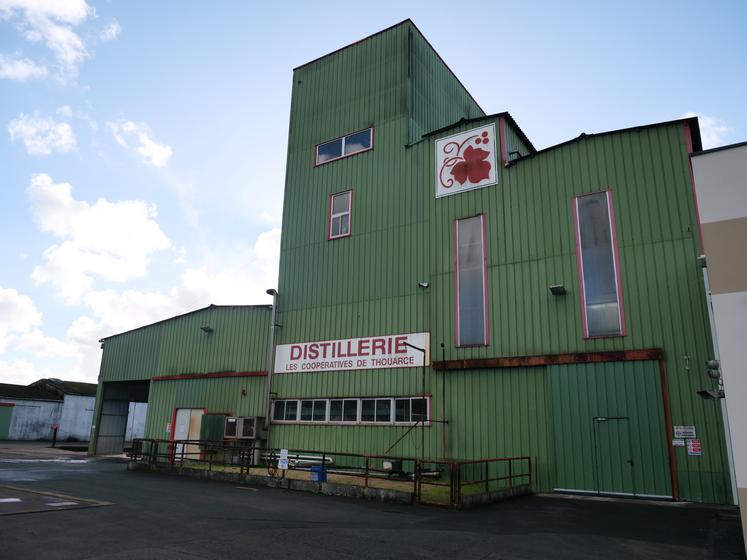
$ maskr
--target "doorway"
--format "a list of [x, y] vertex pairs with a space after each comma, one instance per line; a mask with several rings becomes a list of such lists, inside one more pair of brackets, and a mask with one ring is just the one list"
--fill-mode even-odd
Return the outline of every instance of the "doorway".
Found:
[[600, 416], [592, 418], [594, 439], [594, 470], [597, 494], [634, 496], [636, 492], [634, 476], [634, 460], [631, 445], [630, 422], [628, 417]]
[[[188, 440], [195, 441], [199, 440], [202, 418], [205, 412], [203, 408], [195, 409], [191, 409], [184, 408], [175, 410], [174, 419], [173, 440], [178, 441]], [[195, 443], [177, 443], [175, 449], [175, 459], [178, 461], [190, 459], [200, 459], [200, 451], [199, 444]]]

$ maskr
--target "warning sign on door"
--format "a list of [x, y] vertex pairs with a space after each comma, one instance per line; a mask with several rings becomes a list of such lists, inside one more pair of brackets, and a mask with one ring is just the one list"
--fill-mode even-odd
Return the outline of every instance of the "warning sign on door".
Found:
[[701, 456], [702, 454], [701, 439], [687, 439], [687, 447], [688, 455], [693, 456]]

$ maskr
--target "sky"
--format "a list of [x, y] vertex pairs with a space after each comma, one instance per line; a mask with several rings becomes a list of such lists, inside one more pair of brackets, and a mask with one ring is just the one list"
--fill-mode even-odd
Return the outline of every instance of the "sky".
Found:
[[345, 2], [254, 3], [249, 1], [129, 0], [0, 0], [0, 382], [26, 384], [45, 377], [96, 382], [101, 357], [100, 338], [212, 304], [268, 304], [267, 288], [276, 287], [291, 84], [293, 68], [410, 17], [488, 114], [509, 110], [538, 149], [579, 135], [698, 115], [705, 148], [747, 140], [747, 1], [579, 2], [408, 2], [383, 0], [362, 5]]

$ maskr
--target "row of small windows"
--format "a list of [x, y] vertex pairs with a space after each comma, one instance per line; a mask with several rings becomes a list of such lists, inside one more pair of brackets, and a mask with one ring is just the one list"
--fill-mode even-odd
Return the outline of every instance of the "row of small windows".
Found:
[[382, 397], [376, 398], [301, 399], [286, 399], [273, 401], [272, 419], [276, 422], [304, 422], [354, 424], [366, 423], [381, 424], [411, 424], [428, 420], [430, 417], [427, 397]]

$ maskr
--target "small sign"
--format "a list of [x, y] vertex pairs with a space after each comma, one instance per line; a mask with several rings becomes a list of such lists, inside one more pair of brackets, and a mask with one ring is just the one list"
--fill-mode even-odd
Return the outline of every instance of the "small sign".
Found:
[[278, 469], [283, 470], [287, 470], [288, 468], [288, 449], [281, 449], [280, 452], [280, 456], [278, 462]]
[[696, 431], [695, 426], [674, 426], [674, 437], [677, 438], [691, 439], [696, 438]]
[[168, 422], [166, 428], [166, 433], [170, 434], [172, 429], [172, 426], [170, 422]]
[[675, 447], [685, 447], [685, 440], [683, 439], [673, 439], [672, 442], [672, 446]]
[[701, 456], [702, 454], [701, 439], [687, 439], [687, 445], [688, 455], [693, 456]]

